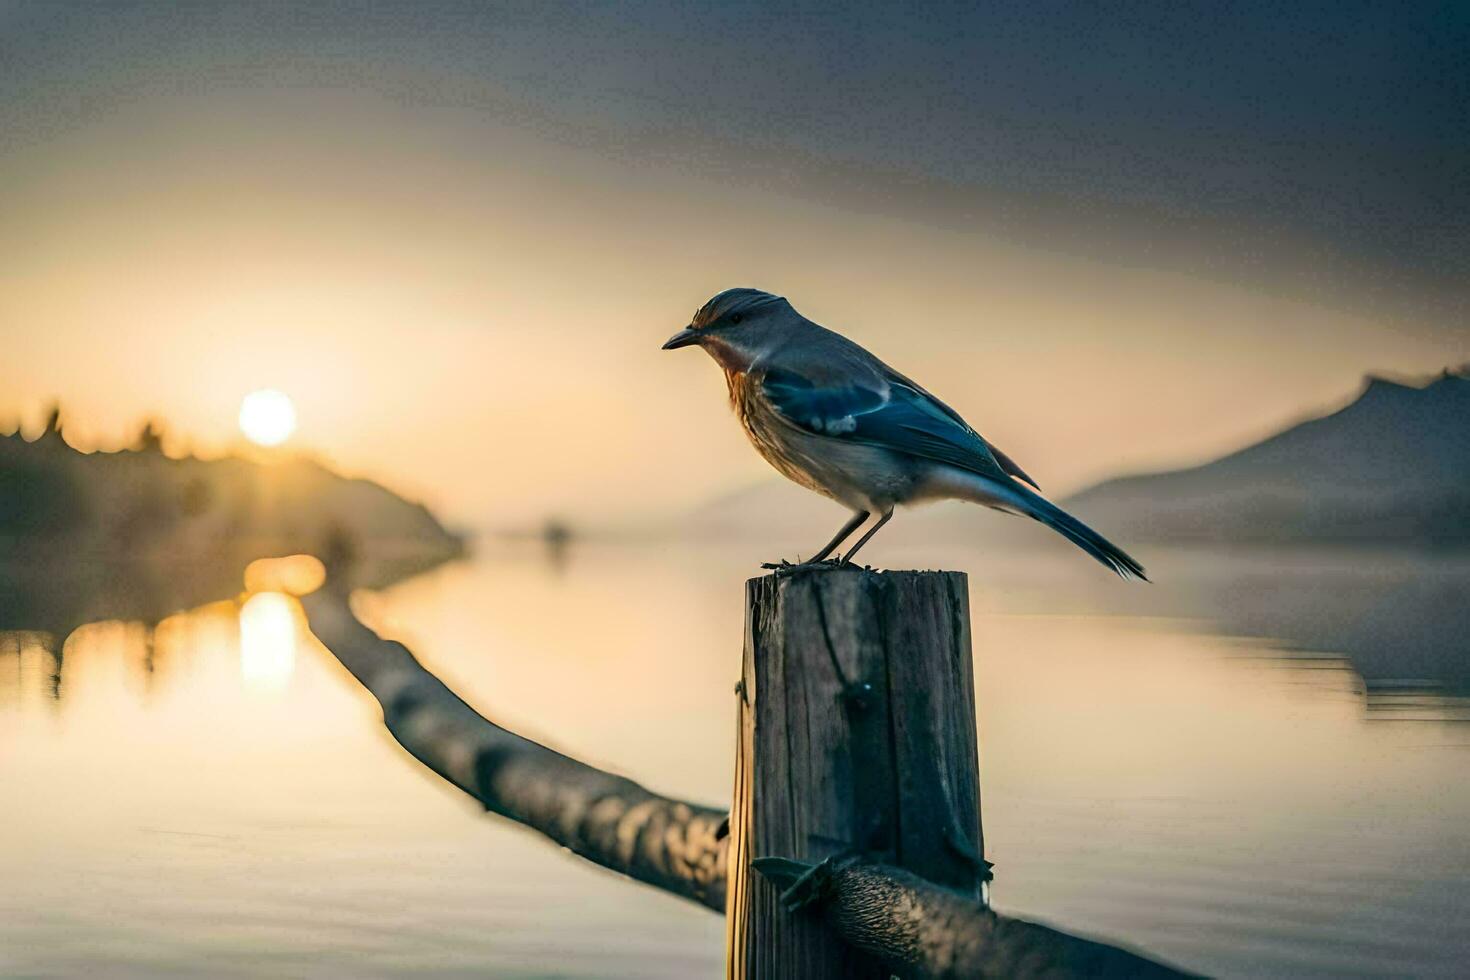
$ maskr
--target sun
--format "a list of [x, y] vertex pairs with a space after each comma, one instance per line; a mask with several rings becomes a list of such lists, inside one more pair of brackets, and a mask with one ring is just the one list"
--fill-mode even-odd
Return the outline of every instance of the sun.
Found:
[[242, 399], [238, 419], [239, 428], [249, 440], [264, 447], [273, 447], [282, 444], [295, 432], [297, 422], [295, 409], [290, 397], [277, 389], [260, 389], [249, 393]]

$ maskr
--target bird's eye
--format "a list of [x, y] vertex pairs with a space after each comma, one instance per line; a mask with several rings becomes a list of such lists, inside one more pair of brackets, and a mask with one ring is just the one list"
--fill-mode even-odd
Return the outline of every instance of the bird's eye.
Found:
[[743, 314], [735, 313], [730, 318], [730, 322], [733, 324], [739, 324], [743, 319]]

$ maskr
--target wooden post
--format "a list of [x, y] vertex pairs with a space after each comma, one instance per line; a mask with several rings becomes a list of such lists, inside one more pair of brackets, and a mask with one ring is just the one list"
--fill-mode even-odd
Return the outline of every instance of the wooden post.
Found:
[[727, 897], [727, 977], [754, 980], [848, 978], [886, 980], [891, 974], [879, 960], [844, 943], [810, 910], [789, 911], [780, 901], [781, 888], [751, 868], [752, 859], [780, 857], [813, 863], [858, 853], [901, 867], [980, 902], [987, 872], [980, 826], [975, 712], [966, 577], [956, 572], [871, 572], [854, 569], [830, 569], [753, 579], [747, 583], [746, 641], [739, 695], [739, 727]]

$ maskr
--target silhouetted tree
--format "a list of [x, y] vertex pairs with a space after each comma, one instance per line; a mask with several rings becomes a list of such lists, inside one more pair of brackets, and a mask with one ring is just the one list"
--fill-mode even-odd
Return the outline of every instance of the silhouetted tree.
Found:
[[49, 446], [64, 446], [65, 444], [62, 438], [62, 415], [59, 403], [52, 402], [45, 413], [45, 423], [41, 432], [34, 441], [38, 444]]
[[150, 418], [145, 423], [131, 448], [137, 452], [161, 452], [162, 438], [161, 428]]

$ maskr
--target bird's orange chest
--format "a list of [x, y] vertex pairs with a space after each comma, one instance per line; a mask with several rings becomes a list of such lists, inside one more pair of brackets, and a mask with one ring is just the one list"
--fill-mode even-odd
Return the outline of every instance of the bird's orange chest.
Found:
[[743, 371], [726, 371], [732, 407], [742, 427], [759, 452], [770, 461], [779, 454], [778, 418], [760, 391], [764, 373]]
[[779, 455], [776, 417], [760, 391], [762, 376], [758, 373], [727, 370], [726, 374], [732, 408], [746, 433], [759, 452], [773, 463]]
[[753, 385], [748, 372], [726, 368], [725, 374], [731, 405], [742, 425], [749, 429], [749, 414], [753, 407], [754, 392]]

